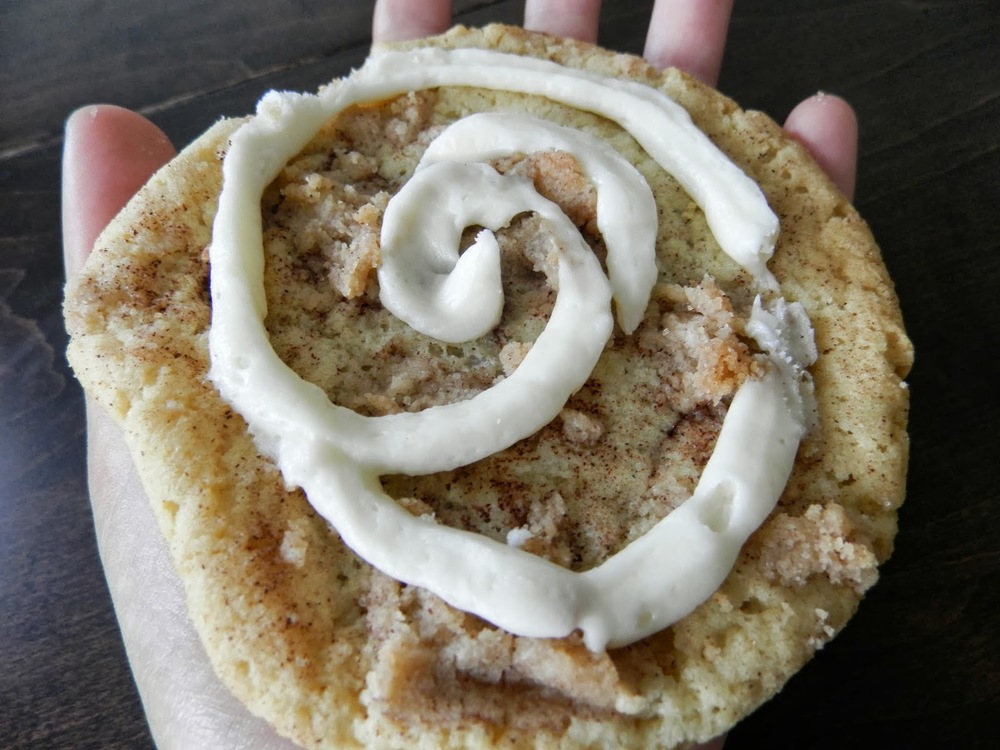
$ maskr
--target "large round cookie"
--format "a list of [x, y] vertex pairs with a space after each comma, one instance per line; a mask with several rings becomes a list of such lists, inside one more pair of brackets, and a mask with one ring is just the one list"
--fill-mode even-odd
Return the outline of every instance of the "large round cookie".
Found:
[[[655, 85], [688, 109], [698, 126], [760, 186], [782, 225], [771, 267], [785, 296], [804, 305], [814, 326], [819, 358], [812, 369], [818, 410], [779, 505], [746, 545], [723, 586], [685, 619], [632, 645], [593, 654], [576, 636], [560, 639], [518, 638], [377, 572], [353, 554], [256, 447], [242, 419], [222, 400], [208, 379], [209, 263], [222, 156], [239, 121], [221, 121], [157, 174], [102, 235], [86, 269], [66, 292], [71, 362], [85, 386], [121, 423], [188, 594], [190, 615], [222, 680], [254, 711], [306, 747], [673, 747], [717, 735], [765, 700], [845, 624], [891, 550], [907, 459], [905, 375], [912, 359], [892, 287], [865, 223], [802, 149], [763, 114], [748, 112], [678, 71], [657, 72], [639, 59], [496, 25], [482, 30], [459, 29], [414, 46], [489, 47]], [[594, 566], [642, 533], [691, 494], [734, 392], [758, 367], [757, 351], [743, 331], [754, 293], [748, 275], [720, 251], [695, 203], [626, 134], [604, 119], [530, 96], [443, 87], [352, 110], [326, 126], [268, 189], [263, 201], [268, 327], [275, 350], [301, 377], [322, 387], [332, 401], [367, 415], [412, 411], [467, 398], [512, 373], [549, 315], [553, 293], [535, 218], [522, 215], [499, 233], [508, 305], [494, 332], [467, 344], [444, 344], [415, 333], [380, 306], [376, 274], [382, 213], [434, 135], [456, 118], [493, 109], [528, 112], [603, 137], [636, 165], [654, 190], [659, 218], [658, 281], [642, 324], [630, 337], [617, 328], [590, 380], [540, 433], [472, 466], [422, 477], [384, 476], [383, 485], [407, 510], [502, 540], [513, 531], [530, 551], [577, 571]], [[524, 175], [565, 210], [600, 256], [604, 249], [594, 222], [594, 195], [571, 156], [549, 153], [500, 158], [497, 169]]]

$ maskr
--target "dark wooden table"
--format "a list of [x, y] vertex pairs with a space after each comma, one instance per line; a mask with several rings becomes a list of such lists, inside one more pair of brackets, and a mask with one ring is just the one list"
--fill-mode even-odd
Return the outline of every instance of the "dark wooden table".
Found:
[[[858, 205], [882, 245], [918, 354], [912, 377], [912, 470], [895, 554], [851, 625], [774, 699], [732, 733], [728, 748], [994, 748], [1000, 738], [1000, 559], [998, 337], [1000, 278], [1000, 2], [954, 0], [760, 0], [737, 3], [720, 87], [742, 104], [782, 118], [797, 100], [821, 88], [844, 95], [856, 105], [862, 125]], [[151, 744], [124, 655], [96, 553], [86, 491], [82, 394], [64, 359], [59, 185], [62, 120], [78, 105], [105, 100], [142, 110], [183, 145], [221, 115], [246, 113], [268, 87], [310, 89], [362, 62], [368, 46], [371, 3], [324, 0], [217, 2], [196, 0], [5, 0], [0, 5], [0, 650], [0, 748], [144, 748]], [[605, 45], [639, 53], [651, 2], [608, 2], [602, 15], [601, 40]], [[457, 1], [456, 18], [465, 23], [520, 20], [520, 3], [495, 0]]]

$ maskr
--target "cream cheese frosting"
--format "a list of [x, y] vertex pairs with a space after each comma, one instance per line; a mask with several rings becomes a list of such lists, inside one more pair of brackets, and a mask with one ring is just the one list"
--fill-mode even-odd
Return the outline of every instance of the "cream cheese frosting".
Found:
[[[684, 187], [703, 211], [722, 249], [769, 291], [777, 287], [767, 267], [779, 225], [759, 189], [694, 126], [684, 108], [650, 87], [491, 51], [424, 49], [375, 55], [360, 71], [314, 95], [270, 93], [262, 100], [256, 116], [235, 133], [223, 166], [224, 181], [211, 247], [212, 324], [209, 337], [212, 383], [247, 422], [260, 447], [358, 555], [393, 578], [429, 589], [455, 607], [471, 612], [517, 635], [558, 638], [580, 629], [589, 649], [627, 645], [678, 620], [711, 595], [729, 572], [743, 543], [772, 510], [784, 488], [810, 415], [811, 330], [801, 306], [780, 299], [755, 303], [747, 330], [773, 363], [765, 377], [746, 381], [733, 398], [714, 451], [691, 498], [639, 538], [600, 565], [582, 573], [571, 572], [519, 548], [409, 514], [382, 491], [379, 476], [390, 473], [424, 474], [463, 466], [509, 446], [546, 425], [587, 378], [612, 332], [612, 297], [622, 329], [631, 333], [642, 318], [655, 277], [655, 205], [637, 172], [616, 153], [583, 134], [520, 116], [490, 113], [460, 120], [432, 143], [415, 174], [392, 200], [383, 219], [380, 288], [384, 307], [420, 332], [445, 341], [466, 341], [491, 330], [502, 310], [497, 243], [492, 234], [518, 212], [535, 211], [552, 237], [558, 261], [558, 295], [550, 321], [514, 373], [470, 400], [409, 413], [368, 418], [331, 403], [320, 388], [303, 380], [282, 362], [270, 345], [266, 331], [260, 205], [263, 190], [324, 123], [350, 105], [375, 102], [404, 92], [448, 85], [479, 86], [542, 96], [616, 120]], [[480, 162], [518, 151], [558, 149], [574, 154], [598, 192], [598, 223], [608, 247], [608, 277], [571, 222], [526, 181], [500, 175]], [[471, 223], [487, 227], [471, 248], [458, 255], [458, 236]]]

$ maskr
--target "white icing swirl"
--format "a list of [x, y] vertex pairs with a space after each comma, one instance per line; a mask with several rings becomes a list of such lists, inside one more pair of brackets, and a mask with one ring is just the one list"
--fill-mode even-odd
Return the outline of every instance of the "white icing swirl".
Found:
[[606, 143], [588, 134], [533, 117], [516, 113], [493, 112], [473, 114], [453, 123], [429, 145], [416, 169], [443, 161], [483, 162], [518, 153], [561, 151], [572, 153], [597, 191], [597, 224], [607, 248], [609, 277], [621, 327], [627, 333], [632, 333], [641, 321], [657, 276], [655, 249], [657, 229], [657, 208], [649, 185], [635, 167]]
[[[788, 477], [802, 432], [808, 352], [788, 338], [802, 333], [794, 306], [754, 307], [750, 332], [776, 360], [773, 374], [744, 384], [734, 398], [713, 455], [693, 496], [646, 534], [596, 568], [578, 575], [509, 545], [409, 515], [381, 490], [379, 475], [391, 473], [425, 474], [468, 464], [528, 436], [550, 420], [588, 376], [612, 330], [610, 304], [613, 291], [622, 328], [631, 332], [641, 319], [655, 275], [647, 190], [635, 185], [635, 170], [585, 136], [552, 125], [537, 129], [518, 117], [479, 120], [484, 134], [511, 126], [498, 151], [472, 134], [473, 125], [453, 125], [390, 205], [383, 224], [381, 284], [384, 306], [419, 330], [447, 341], [463, 341], [495, 326], [502, 305], [496, 240], [487, 232], [461, 257], [456, 236], [471, 222], [497, 230], [519, 211], [535, 211], [553, 234], [558, 256], [558, 297], [549, 323], [515, 373], [467, 402], [434, 407], [419, 413], [367, 418], [329, 402], [322, 390], [296, 376], [272, 350], [264, 326], [263, 253], [259, 204], [264, 189], [322, 125], [349, 105], [377, 101], [407, 91], [447, 85], [477, 86], [541, 95], [618, 121], [703, 207], [721, 247], [766, 286], [774, 285], [766, 266], [778, 226], [758, 188], [711, 144], [676, 103], [647, 86], [562, 68], [554, 63], [479, 50], [422, 50], [373, 57], [360, 71], [314, 96], [271, 93], [262, 100], [256, 117], [234, 134], [226, 160], [211, 253], [212, 323], [210, 334], [211, 378], [224, 398], [245, 418], [259, 445], [361, 557], [393, 578], [429, 589], [454, 606], [473, 612], [517, 635], [563, 637], [579, 627], [590, 649], [626, 644], [671, 624], [707, 598], [726, 576], [743, 542], [774, 506]], [[528, 147], [571, 150], [598, 189], [599, 223], [609, 247], [609, 283], [589, 249], [565, 217], [523, 181], [499, 176], [487, 167], [440, 159], [477, 160]], [[635, 209], [619, 227], [621, 192]]]
[[[383, 456], [400, 453], [398, 442], [405, 434], [412, 447], [382, 470], [417, 474], [455, 468], [498, 451], [531, 434], [555, 418], [568, 398], [586, 382], [612, 331], [609, 284], [598, 261], [574, 225], [556, 205], [539, 195], [527, 180], [502, 176], [487, 165], [443, 162], [418, 171], [390, 202], [383, 221], [382, 258], [379, 275], [383, 305], [421, 333], [449, 342], [461, 342], [487, 333], [499, 320], [503, 302], [497, 241], [485, 229], [476, 243], [459, 258], [457, 247], [462, 230], [473, 223], [497, 230], [519, 212], [534, 211], [557, 242], [559, 292], [549, 321], [518, 368], [506, 379], [467, 401], [367, 421], [385, 425], [378, 434], [386, 438], [361, 451], [356, 434], [350, 435], [352, 456], [363, 463], [377, 466]], [[447, 206], [434, 208], [443, 192], [447, 193]]]

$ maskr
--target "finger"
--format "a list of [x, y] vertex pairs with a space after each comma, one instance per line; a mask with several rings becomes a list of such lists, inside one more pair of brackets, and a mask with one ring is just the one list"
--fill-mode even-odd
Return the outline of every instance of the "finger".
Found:
[[785, 130], [803, 144], [848, 199], [854, 199], [858, 146], [858, 127], [856, 115], [850, 105], [838, 96], [820, 93], [800, 103], [788, 116], [785, 123]]
[[525, 4], [524, 23], [526, 29], [589, 42], [597, 41], [601, 0], [527, 0]]
[[452, 8], [450, 0], [377, 0], [373, 14], [372, 36], [374, 42], [401, 41], [420, 38], [445, 31], [451, 23]]
[[175, 154], [175, 150], [161, 130], [140, 115], [125, 109], [109, 105], [93, 105], [75, 111], [66, 122], [62, 179], [62, 215], [65, 265], [69, 275], [75, 274], [88, 256], [99, 233], [150, 176]]
[[655, 0], [643, 56], [657, 67], [678, 67], [713, 87], [717, 82], [723, 57], [733, 0]]

